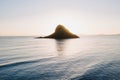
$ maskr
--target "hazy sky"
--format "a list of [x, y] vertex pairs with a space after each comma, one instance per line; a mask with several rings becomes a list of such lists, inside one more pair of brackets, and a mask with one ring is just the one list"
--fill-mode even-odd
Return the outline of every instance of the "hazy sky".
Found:
[[57, 25], [60, 24], [62, 24], [68, 28], [73, 32], [77, 34], [115, 34], [120, 33], [120, 0], [0, 0], [0, 35], [3, 36], [7, 36], [14, 35], [12, 36], [23, 35], [46, 35], [52, 33]]

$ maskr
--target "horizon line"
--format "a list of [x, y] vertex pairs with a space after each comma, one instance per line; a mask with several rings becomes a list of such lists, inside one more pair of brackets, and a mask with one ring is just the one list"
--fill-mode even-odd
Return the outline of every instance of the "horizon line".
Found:
[[[115, 35], [120, 35], [120, 33], [116, 33], [118, 34], [76, 34], [79, 36], [106, 36], [109, 35], [107, 36], [112, 35], [110, 36]], [[28, 36], [32, 36], [30, 37], [35, 36], [46, 36], [44, 35], [0, 35], [0, 37], [4, 36], [2, 37], [7, 36], [5, 37], [9, 36], [7, 37], [12, 36], [10, 37], [14, 36], [12, 37], [17, 36], [15, 37], [19, 36], [17, 37], [22, 36], [20, 37]]]

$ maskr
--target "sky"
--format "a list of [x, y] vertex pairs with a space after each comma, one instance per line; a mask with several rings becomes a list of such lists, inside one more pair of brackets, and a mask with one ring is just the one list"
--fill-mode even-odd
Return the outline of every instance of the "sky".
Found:
[[38, 36], [47, 35], [52, 33], [58, 24], [62, 24], [72, 32], [76, 34], [119, 34], [120, 32], [120, 0], [0, 0], [0, 36]]

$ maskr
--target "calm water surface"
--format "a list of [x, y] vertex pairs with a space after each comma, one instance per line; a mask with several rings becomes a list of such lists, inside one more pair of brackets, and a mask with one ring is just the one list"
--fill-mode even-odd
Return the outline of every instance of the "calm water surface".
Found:
[[64, 40], [46, 39], [35, 39], [32, 37], [0, 37], [0, 80], [120, 80], [120, 36], [85, 36], [78, 39], [68, 39]]

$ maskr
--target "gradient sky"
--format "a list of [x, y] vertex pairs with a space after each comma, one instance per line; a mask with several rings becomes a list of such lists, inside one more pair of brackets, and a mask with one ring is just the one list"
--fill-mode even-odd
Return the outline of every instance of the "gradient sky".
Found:
[[61, 24], [65, 26], [73, 32], [77, 34], [116, 34], [120, 33], [120, 0], [0, 0], [0, 36], [25, 36], [29, 35], [33, 36], [40, 35], [46, 35], [52, 33], [57, 25], [60, 24]]

